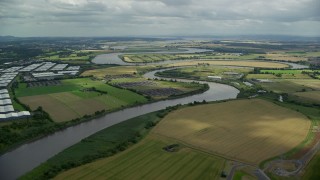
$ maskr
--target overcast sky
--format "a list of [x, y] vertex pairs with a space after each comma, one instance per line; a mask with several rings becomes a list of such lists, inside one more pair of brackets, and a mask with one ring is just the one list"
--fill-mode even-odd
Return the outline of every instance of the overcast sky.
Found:
[[147, 36], [154, 35], [237, 35], [264, 34], [315, 36], [320, 36], [320, 0], [0, 0], [0, 35], [29, 36], [139, 36], [143, 35]]

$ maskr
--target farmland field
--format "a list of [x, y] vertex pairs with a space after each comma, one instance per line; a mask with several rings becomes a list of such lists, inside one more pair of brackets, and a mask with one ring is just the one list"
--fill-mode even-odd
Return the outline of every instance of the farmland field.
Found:
[[107, 74], [110, 75], [127, 74], [133, 74], [137, 72], [137, 67], [131, 66], [123, 66], [119, 67], [113, 67], [109, 68], [97, 69], [85, 71], [85, 72], [80, 75], [85, 76], [93, 76], [99, 78], [104, 78]]
[[129, 180], [138, 179], [216, 179], [220, 177], [220, 174], [223, 169], [225, 160], [221, 158], [209, 155], [186, 147], [182, 147], [176, 152], [168, 152], [162, 149], [163, 148], [176, 142], [173, 140], [169, 140], [164, 138], [160, 138], [154, 135], [150, 135], [144, 140], [130, 149], [110, 158], [107, 158], [75, 168], [58, 175], [55, 179], [131, 179]]
[[311, 77], [309, 75], [305, 74], [298, 74], [300, 73], [292, 74], [284, 74], [286, 73], [278, 75], [272, 74], [247, 74], [249, 75], [245, 78], [252, 79], [311, 79]]
[[108, 108], [102, 103], [94, 99], [83, 99], [80, 97], [68, 92], [63, 93], [56, 93], [45, 95], [28, 96], [20, 98], [23, 103], [29, 105], [32, 110], [36, 109], [40, 106], [47, 112], [49, 113], [52, 119], [58, 122], [71, 120], [72, 119], [79, 118], [87, 114], [88, 115], [93, 114], [97, 111], [103, 110]]
[[257, 83], [260, 85], [264, 88], [269, 91], [273, 91], [277, 93], [292, 93], [305, 91], [320, 90], [320, 80], [312, 79], [276, 79], [269, 83]]
[[303, 72], [320, 72], [319, 70], [299, 70], [288, 69], [284, 70], [261, 70], [262, 73], [267, 73], [282, 74], [301, 74]]
[[63, 61], [87, 61], [93, 58], [97, 55], [109, 52], [111, 51], [105, 50], [98, 50], [94, 51], [88, 50], [82, 50], [80, 51], [59, 51], [47, 53], [37, 57], [42, 60], [58, 61], [56, 60]]
[[302, 92], [294, 93], [293, 95], [298, 99], [302, 101], [306, 101], [315, 103], [319, 103], [320, 105], [320, 91], [309, 91], [307, 92]]
[[289, 61], [294, 62], [305, 61], [309, 60], [307, 58], [303, 56], [299, 56], [290, 54], [270, 54], [270, 53], [266, 55], [266, 58], [269, 59], [274, 60]]
[[177, 54], [127, 54], [123, 55], [123, 59], [125, 62], [134, 63], [146, 63], [162, 61], [175, 60], [184, 60], [188, 59], [201, 60], [250, 60], [265, 59], [265, 55], [263, 54], [245, 54], [245, 55], [237, 53], [215, 53], [209, 52], [211, 53], [203, 53], [185, 54], [181, 53]]
[[299, 113], [276, 105], [270, 102], [257, 99], [252, 100], [239, 100], [216, 104], [204, 105], [186, 108], [175, 111], [166, 116], [154, 129], [153, 133], [174, 139], [192, 147], [201, 149], [208, 152], [218, 154], [228, 158], [234, 159], [256, 165], [266, 159], [285, 153], [299, 145], [306, 137], [309, 131], [311, 122], [306, 117]]
[[103, 79], [116, 86], [128, 89], [133, 90], [142, 94], [150, 97], [157, 100], [159, 99], [163, 99], [174, 96], [193, 92], [205, 88], [203, 84], [177, 82], [164, 81], [147, 79], [142, 77], [141, 73], [152, 70], [156, 66], [144, 66], [140, 67], [124, 66], [120, 66], [118, 67], [114, 67], [102, 69], [92, 70], [87, 71], [82, 74], [84, 76], [93, 76], [100, 79]]
[[[17, 97], [25, 104], [29, 106], [34, 110], [40, 106], [56, 121], [65, 121], [81, 117], [85, 115], [89, 115], [102, 110], [111, 110], [125, 106], [132, 105], [138, 103], [143, 103], [147, 102], [146, 98], [130, 91], [113, 87], [100, 81], [94, 81], [88, 78], [81, 78], [77, 79], [62, 80], [62, 85], [55, 86], [33, 87], [27, 87], [26, 84], [20, 84], [18, 89], [16, 91]], [[93, 91], [89, 89], [93, 87], [102, 92]]]
[[216, 65], [237, 66], [250, 67], [271, 68], [284, 68], [288, 67], [288, 65], [274, 62], [270, 62], [254, 61], [247, 61], [225, 60], [217, 61], [211, 60], [207, 60], [209, 61], [184, 61], [166, 65], [166, 67], [188, 66], [203, 64]]
[[238, 79], [253, 70], [250, 68], [240, 68], [234, 67], [214, 66], [196, 66], [194, 67], [188, 67], [169, 70], [161, 72], [160, 72], [156, 75], [158, 75], [166, 77], [185, 78], [199, 79], [202, 80], [208, 80], [208, 76], [219, 76], [226, 79]]

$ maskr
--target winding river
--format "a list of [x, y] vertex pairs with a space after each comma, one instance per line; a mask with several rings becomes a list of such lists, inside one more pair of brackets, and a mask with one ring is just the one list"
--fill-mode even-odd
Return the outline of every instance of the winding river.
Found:
[[[194, 95], [178, 99], [166, 100], [140, 106], [129, 108], [108, 114], [103, 117], [99, 118], [73, 126], [33, 142], [23, 145], [12, 151], [5, 154], [0, 157], [0, 179], [5, 180], [15, 179], [26, 173], [68, 147], [69, 147], [87, 137], [103, 129], [111, 126], [131, 118], [136, 117], [151, 112], [163, 109], [169, 106], [173, 106], [179, 104], [186, 104], [195, 101], [216, 101], [236, 98], [236, 97], [239, 92], [236, 88], [227, 85], [209, 82], [198, 82], [201, 83], [206, 83], [210, 86], [209, 90], [201, 94]], [[164, 70], [157, 70], [145, 74], [145, 78], [154, 78], [155, 73]], [[189, 80], [185, 80], [176, 79], [177, 81], [192, 82]]]

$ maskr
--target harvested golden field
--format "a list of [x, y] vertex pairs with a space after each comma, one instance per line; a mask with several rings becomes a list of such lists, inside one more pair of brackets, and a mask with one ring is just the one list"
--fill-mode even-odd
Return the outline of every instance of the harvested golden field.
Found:
[[270, 68], [284, 68], [288, 67], [288, 65], [274, 62], [253, 61], [249, 61], [231, 60], [232, 61], [227, 60], [213, 61], [209, 60], [207, 61], [184, 61], [166, 65], [169, 67], [184, 66], [188, 66], [202, 64], [218, 65], [235, 66], [253, 67]]
[[71, 93], [67, 92], [61, 93], [56, 93], [44, 95], [29, 96], [18, 98], [23, 103], [29, 105], [32, 110], [36, 109], [40, 106], [47, 112], [54, 121], [61, 122], [81, 117], [87, 114], [89, 115], [101, 110], [106, 109], [106, 107], [103, 103], [93, 99], [84, 99]]
[[302, 142], [308, 134], [311, 123], [304, 115], [286, 108], [281, 107], [265, 100], [256, 99], [250, 100], [238, 100], [215, 104], [202, 105], [180, 109], [169, 114], [156, 126], [152, 132], [159, 135], [175, 139], [185, 144], [202, 150], [229, 158], [257, 165], [264, 160], [284, 153], [294, 148]]

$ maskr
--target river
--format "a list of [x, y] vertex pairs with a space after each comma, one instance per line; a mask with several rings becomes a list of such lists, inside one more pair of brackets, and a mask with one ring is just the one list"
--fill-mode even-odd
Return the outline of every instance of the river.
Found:
[[[187, 104], [196, 101], [212, 101], [232, 99], [236, 98], [239, 91], [234, 87], [222, 84], [210, 82], [198, 82], [201, 83], [208, 83], [209, 87], [209, 90], [201, 94], [194, 95], [177, 99], [166, 100], [153, 103], [130, 108], [111, 113], [99, 118], [70, 127], [30, 143], [25, 144], [12, 151], [5, 154], [0, 157], [0, 180], [9, 180], [17, 178], [36, 167], [63, 150], [79, 142], [83, 139], [101, 130], [134, 117], [159, 110], [163, 109], [169, 106], [173, 106], [179, 104]], [[152, 72], [146, 73], [144, 77], [153, 78], [155, 73], [163, 70], [158, 70]], [[181, 81], [190, 82], [190, 80], [179, 80]]]

